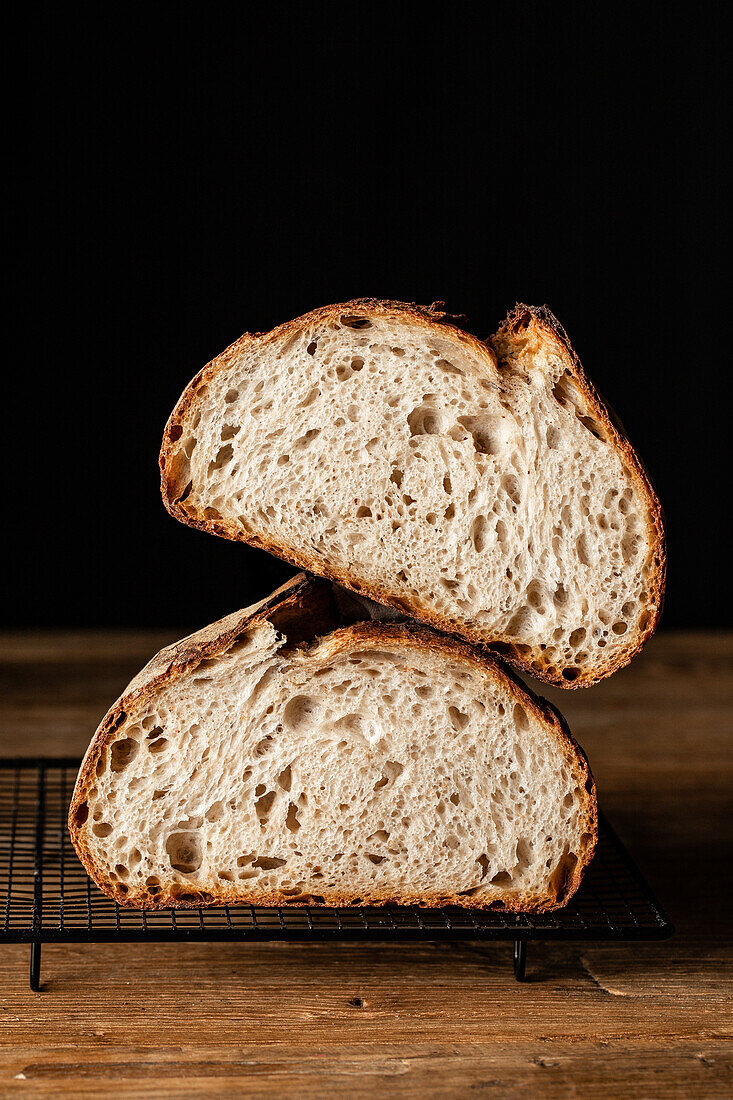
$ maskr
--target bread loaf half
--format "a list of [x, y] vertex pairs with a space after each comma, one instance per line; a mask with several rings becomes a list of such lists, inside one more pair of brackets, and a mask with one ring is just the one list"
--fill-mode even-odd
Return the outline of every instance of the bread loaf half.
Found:
[[594, 850], [597, 833], [596, 793], [587, 763], [556, 710], [521, 687], [499, 664], [465, 644], [415, 624], [345, 622], [329, 584], [300, 575], [262, 604], [234, 614], [156, 655], [107, 714], [86, 753], [71, 802], [69, 824], [74, 845], [92, 880], [120, 905], [133, 907], [204, 906], [245, 902], [264, 905], [293, 903], [497, 906], [513, 911], [541, 911], [561, 907], [575, 891]]
[[510, 315], [494, 339], [483, 343], [448, 321], [441, 311], [369, 299], [320, 309], [265, 334], [246, 335], [201, 371], [184, 392], [167, 425], [160, 458], [164, 502], [173, 516], [194, 527], [255, 545], [443, 630], [496, 648], [512, 663], [561, 688], [587, 686], [629, 662], [655, 628], [662, 604], [665, 558], [661, 508], [639, 461], [588, 381], [562, 329], [548, 311], [521, 306]]

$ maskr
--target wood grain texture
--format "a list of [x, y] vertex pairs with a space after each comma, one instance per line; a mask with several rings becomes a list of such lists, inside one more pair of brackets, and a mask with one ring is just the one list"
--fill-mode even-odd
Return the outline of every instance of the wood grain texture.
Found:
[[[83, 945], [43, 947], [42, 993], [28, 991], [28, 947], [0, 947], [0, 1095], [160, 1097], [327, 1097], [582, 1096], [721, 1097], [733, 1094], [733, 901], [729, 869], [733, 863], [733, 635], [661, 633], [629, 668], [585, 693], [542, 692], [560, 706], [587, 752], [599, 786], [600, 801], [678, 927], [673, 940], [654, 944], [529, 944], [527, 984], [512, 981], [510, 944], [414, 945]], [[81, 754], [104, 711], [153, 652], [180, 632], [0, 635], [0, 753]]]

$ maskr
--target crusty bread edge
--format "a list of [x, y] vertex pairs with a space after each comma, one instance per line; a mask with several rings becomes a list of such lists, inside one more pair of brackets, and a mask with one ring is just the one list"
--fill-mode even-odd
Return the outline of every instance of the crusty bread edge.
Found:
[[544, 341], [552, 341], [559, 352], [565, 368], [575, 381], [590, 411], [603, 427], [609, 440], [621, 457], [648, 511], [647, 539], [649, 544], [651, 613], [644, 627], [629, 639], [629, 643], [587, 677], [582, 673], [576, 680], [569, 682], [542, 675], [536, 665], [522, 657], [512, 645], [512, 654], [504, 653], [504, 642], [493, 646], [515, 665], [536, 677], [559, 687], [572, 689], [591, 685], [628, 665], [656, 631], [663, 609], [666, 575], [666, 542], [663, 510], [646, 468], [617, 420], [613, 417], [585, 372], [564, 328], [547, 306], [533, 307], [519, 302], [508, 315], [493, 339], [500, 359], [500, 344], [533, 325]]
[[[91, 742], [81, 766], [70, 805], [68, 821], [72, 843], [91, 880], [109, 897], [125, 908], [193, 908], [231, 904], [282, 905], [315, 904], [306, 900], [292, 900], [279, 894], [251, 890], [245, 895], [223, 887], [215, 897], [191, 887], [190, 893], [176, 896], [163, 892], [151, 900], [147, 894], [124, 893], [119, 884], [110, 881], [96, 864], [83, 835], [83, 810], [95, 780], [95, 765], [131, 711], [143, 708], [159, 689], [191, 672], [204, 660], [226, 652], [248, 629], [286, 607], [306, 609], [315, 599], [330, 595], [330, 585], [300, 574], [257, 605], [229, 616], [161, 651], [146, 665], [104, 717]], [[583, 798], [581, 832], [589, 838], [574, 869], [554, 884], [554, 897], [540, 898], [525, 892], [502, 901], [461, 895], [434, 896], [385, 894], [382, 898], [370, 898], [368, 905], [396, 904], [438, 907], [457, 904], [463, 908], [499, 908], [511, 912], [549, 912], [566, 904], [575, 893], [594, 854], [598, 835], [597, 799], [595, 785], [586, 756], [572, 736], [563, 716], [547, 701], [531, 692], [519, 679], [486, 652], [453, 637], [437, 633], [418, 623], [361, 623], [337, 628], [325, 639], [326, 658], [359, 642], [383, 646], [386, 640], [405, 649], [425, 649], [473, 667], [486, 679], [497, 680], [552, 733], [574, 773]], [[354, 898], [330, 891], [326, 905], [353, 905]]]
[[285, 323], [265, 334], [246, 334], [203, 368], [187, 386], [166, 423], [159, 460], [163, 503], [171, 515], [188, 526], [260, 548], [297, 567], [341, 584], [371, 599], [413, 616], [444, 632], [455, 634], [474, 644], [496, 649], [509, 663], [544, 682], [567, 690], [590, 686], [626, 666], [643, 647], [656, 628], [661, 610], [665, 579], [666, 559], [662, 510], [650, 480], [628, 439], [617, 429], [587, 376], [564, 330], [549, 309], [519, 305], [508, 315], [494, 338], [497, 342], [533, 324], [544, 341], [551, 341], [594, 414], [625, 461], [649, 509], [651, 529], [654, 611], [643, 631], [629, 637], [628, 642], [605, 661], [599, 660], [570, 680], [542, 668], [542, 649], [530, 647], [530, 655], [509, 641], [485, 642], [467, 627], [461, 628], [418, 602], [396, 597], [384, 585], [354, 580], [346, 570], [334, 569], [317, 557], [293, 547], [286, 547], [262, 534], [245, 531], [233, 524], [213, 521], [189, 510], [176, 497], [176, 484], [168, 464], [189, 409], [196, 397], [197, 391], [252, 343], [265, 344], [348, 312], [387, 317], [398, 316], [433, 331], [439, 328], [493, 364], [498, 360], [491, 341], [484, 342], [452, 323], [453, 317], [435, 305], [430, 307], [372, 299], [358, 299], [322, 308]]

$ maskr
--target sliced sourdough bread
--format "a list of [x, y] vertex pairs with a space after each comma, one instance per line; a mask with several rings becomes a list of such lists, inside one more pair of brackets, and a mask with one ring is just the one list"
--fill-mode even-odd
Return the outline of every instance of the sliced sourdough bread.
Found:
[[562, 329], [548, 311], [518, 306], [492, 340], [483, 343], [460, 329], [439, 310], [368, 299], [322, 308], [265, 334], [245, 335], [199, 373], [182, 395], [167, 425], [160, 457], [163, 497], [169, 512], [188, 525], [257, 546], [470, 642], [492, 645], [515, 665], [561, 687], [587, 686], [628, 663], [655, 629], [662, 603], [665, 564], [661, 507], [637, 458], [588, 381]]
[[83, 761], [70, 807], [69, 826], [74, 846], [93, 881], [122, 906], [155, 908], [237, 904], [382, 904], [492, 906], [518, 912], [557, 909], [573, 895], [593, 854], [597, 833], [596, 793], [587, 762], [557, 711], [527, 691], [493, 659], [462, 642], [415, 624], [352, 622], [330, 584], [300, 575], [263, 603], [230, 616], [158, 654], [131, 684], [100, 725]]

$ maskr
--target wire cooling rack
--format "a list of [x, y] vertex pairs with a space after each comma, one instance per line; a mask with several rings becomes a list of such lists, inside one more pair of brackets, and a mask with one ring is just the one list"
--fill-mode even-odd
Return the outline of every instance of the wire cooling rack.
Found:
[[608, 822], [602, 817], [597, 853], [578, 892], [566, 908], [545, 916], [513, 915], [494, 910], [424, 909], [415, 906], [343, 907], [308, 906], [296, 907], [231, 906], [208, 909], [150, 911], [121, 909], [93, 886], [74, 851], [67, 832], [66, 817], [79, 763], [78, 759], [0, 759], [0, 943], [31, 943], [30, 986], [40, 989], [40, 955], [42, 943], [139, 941], [350, 941], [491, 939], [514, 941], [514, 977], [524, 980], [528, 939], [583, 940], [640, 940], [671, 936], [672, 925]]

